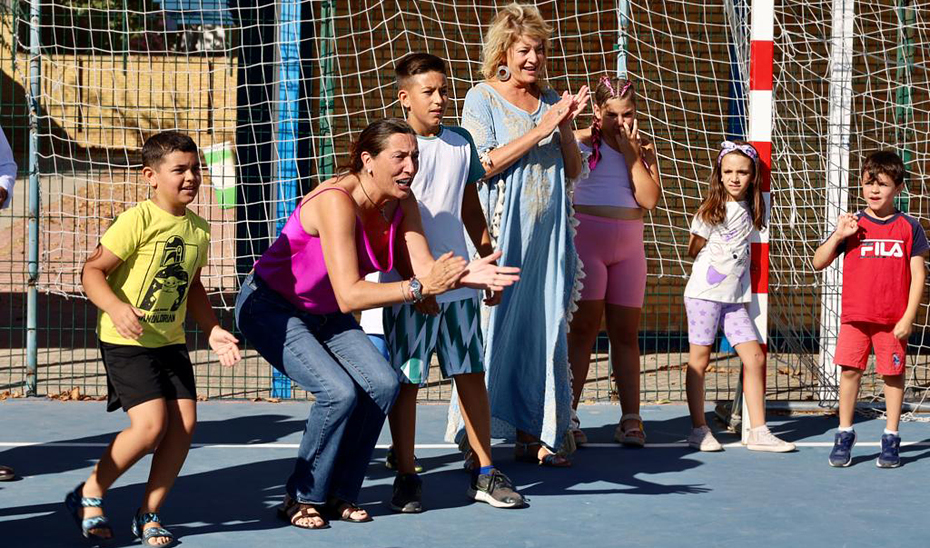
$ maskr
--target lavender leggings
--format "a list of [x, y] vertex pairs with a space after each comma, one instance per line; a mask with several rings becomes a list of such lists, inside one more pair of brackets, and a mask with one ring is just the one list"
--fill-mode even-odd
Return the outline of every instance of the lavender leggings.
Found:
[[713, 344], [719, 326], [722, 321], [725, 335], [732, 346], [751, 341], [758, 341], [754, 327], [748, 314], [746, 305], [741, 303], [724, 303], [693, 298], [685, 297], [684, 301], [688, 319], [688, 339], [690, 344], [708, 346]]

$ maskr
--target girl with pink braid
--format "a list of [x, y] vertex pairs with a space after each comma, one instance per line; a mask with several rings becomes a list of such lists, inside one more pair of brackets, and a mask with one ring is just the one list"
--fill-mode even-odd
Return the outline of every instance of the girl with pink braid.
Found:
[[[661, 196], [661, 182], [654, 147], [641, 136], [636, 116], [636, 96], [632, 81], [603, 76], [594, 90], [594, 120], [591, 127], [574, 132], [582, 154], [587, 157], [582, 174], [575, 186], [573, 202], [578, 223], [574, 242], [585, 273], [581, 296], [568, 333], [569, 355], [573, 376], [574, 407], [576, 408], [588, 373], [591, 352], [605, 314], [612, 362], [621, 402], [622, 415], [615, 432], [615, 440], [625, 445], [642, 447], [646, 440], [640, 414], [640, 359], [638, 343], [638, 330], [646, 283], [646, 262], [643, 241], [643, 211], [654, 209]], [[584, 444], [587, 440], [574, 413], [571, 427], [577, 444]]]

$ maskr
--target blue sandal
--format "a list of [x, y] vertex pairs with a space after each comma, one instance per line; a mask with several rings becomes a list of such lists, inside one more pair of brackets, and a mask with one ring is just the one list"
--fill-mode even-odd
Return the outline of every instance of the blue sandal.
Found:
[[[74, 519], [85, 538], [100, 541], [107, 541], [112, 539], [113, 535], [112, 529], [106, 516], [96, 516], [83, 519], [79, 513], [82, 508], [102, 508], [102, 498], [90, 497], [83, 497], [82, 494], [84, 483], [80, 483], [73, 491], [68, 493], [64, 502], [67, 509]], [[93, 530], [107, 530], [110, 534], [109, 538], [90, 532]]]
[[[144, 526], [149, 523], [154, 522], [162, 523], [158, 513], [141, 513], [141, 508], [136, 514], [132, 521], [131, 531], [133, 535], [141, 540], [143, 546], [157, 546], [161, 548], [169, 548], [177, 545], [177, 540], [171, 532], [159, 526], [146, 528]], [[170, 539], [169, 542], [157, 545], [148, 543], [154, 537], [164, 537]]]

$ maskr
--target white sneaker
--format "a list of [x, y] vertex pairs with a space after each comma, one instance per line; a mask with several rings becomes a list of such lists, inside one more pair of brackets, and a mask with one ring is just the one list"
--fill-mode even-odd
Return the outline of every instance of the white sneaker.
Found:
[[746, 445], [747, 449], [754, 451], [771, 452], [781, 453], [794, 451], [796, 448], [795, 444], [782, 440], [771, 433], [767, 426], [750, 429]]
[[688, 437], [687, 441], [689, 446], [700, 451], [709, 452], [717, 452], [723, 450], [723, 446], [716, 440], [708, 426], [704, 425], [693, 429]]

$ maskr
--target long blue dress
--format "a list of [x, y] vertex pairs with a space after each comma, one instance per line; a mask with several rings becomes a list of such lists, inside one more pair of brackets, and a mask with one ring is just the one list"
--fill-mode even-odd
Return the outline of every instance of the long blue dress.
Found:
[[[499, 306], [484, 309], [482, 325], [493, 437], [513, 438], [515, 428], [536, 436], [550, 448], [560, 449], [569, 425], [572, 397], [566, 335], [578, 262], [572, 236], [570, 203], [566, 192], [564, 167], [559, 134], [557, 130], [504, 171], [482, 184], [479, 193], [495, 247], [504, 252], [499, 264], [521, 267], [520, 281], [506, 290]], [[510, 103], [488, 84], [482, 82], [470, 90], [465, 99], [461, 125], [471, 133], [480, 154], [502, 146], [524, 135], [536, 126], [546, 111], [561, 98], [551, 88], [543, 92], [537, 111], [531, 114]], [[457, 403], [454, 398], [450, 410], [447, 440], [460, 436], [462, 423]]]

